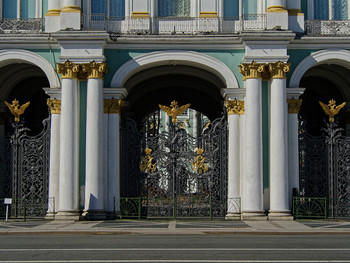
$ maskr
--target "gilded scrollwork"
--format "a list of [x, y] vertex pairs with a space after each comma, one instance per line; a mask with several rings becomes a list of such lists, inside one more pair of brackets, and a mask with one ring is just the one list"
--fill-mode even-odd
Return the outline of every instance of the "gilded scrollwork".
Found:
[[81, 70], [81, 65], [76, 63], [70, 62], [72, 61], [67, 60], [66, 62], [62, 63], [57, 63], [57, 70], [58, 74], [62, 74], [62, 79], [77, 79], [79, 78], [78, 75]]
[[243, 63], [239, 65], [239, 69], [244, 78], [242, 79], [244, 80], [254, 78], [263, 79], [267, 78], [265, 76], [267, 72], [267, 64], [261, 63], [257, 63], [254, 61], [251, 63]]
[[47, 102], [47, 104], [50, 110], [51, 114], [60, 114], [61, 112], [61, 100], [53, 99], [48, 99]]
[[143, 151], [145, 152], [145, 156], [143, 156], [142, 160], [139, 166], [139, 167], [142, 172], [149, 173], [154, 173], [157, 169], [157, 165], [155, 160], [154, 157], [151, 156], [152, 150], [152, 149], [148, 147]]
[[270, 63], [268, 64], [269, 66], [270, 79], [286, 79], [286, 72], [287, 74], [290, 70], [290, 63], [278, 62], [274, 63]]
[[292, 99], [287, 99], [288, 107], [288, 113], [291, 114], [298, 114], [301, 106], [302, 105], [302, 101], [301, 99], [297, 99], [291, 98]]
[[197, 172], [198, 174], [202, 174], [206, 172], [209, 168], [209, 166], [205, 161], [205, 159], [207, 158], [203, 157], [204, 150], [202, 148], [198, 148], [196, 151], [197, 155], [192, 163], [192, 167], [193, 171]]
[[244, 107], [244, 101], [242, 100], [238, 100], [234, 99], [236, 100], [227, 100], [225, 103], [226, 108], [227, 110], [227, 114], [230, 115], [244, 115], [245, 108]]

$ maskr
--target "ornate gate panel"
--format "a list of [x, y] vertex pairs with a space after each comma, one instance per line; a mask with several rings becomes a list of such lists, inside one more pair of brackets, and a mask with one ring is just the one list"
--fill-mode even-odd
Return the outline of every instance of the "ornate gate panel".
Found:
[[141, 197], [142, 203], [141, 213], [146, 217], [222, 217], [226, 216], [227, 190], [227, 121], [223, 118], [214, 121], [201, 137], [196, 138], [189, 135], [180, 124], [171, 124], [169, 130], [148, 137], [146, 133], [139, 133], [136, 128], [135, 122], [129, 119], [124, 119], [122, 136], [123, 150], [121, 192], [122, 197]]
[[46, 215], [48, 203], [48, 185], [49, 165], [50, 131], [49, 125], [50, 119], [47, 119], [43, 121], [44, 127], [40, 134], [33, 136], [26, 135], [26, 128], [15, 126], [15, 130], [12, 136], [11, 141], [12, 154], [13, 158], [12, 176], [13, 180], [13, 192], [12, 197], [19, 201], [15, 203], [15, 215], [23, 215], [25, 209], [26, 216], [32, 216], [42, 217]]

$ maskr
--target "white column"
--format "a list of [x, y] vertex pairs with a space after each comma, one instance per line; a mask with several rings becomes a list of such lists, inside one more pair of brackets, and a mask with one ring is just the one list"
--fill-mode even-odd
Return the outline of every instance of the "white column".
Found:
[[229, 219], [240, 217], [240, 200], [241, 194], [240, 190], [241, 172], [240, 166], [241, 160], [240, 156], [241, 152], [240, 148], [240, 115], [244, 114], [244, 101], [232, 100], [228, 100], [226, 103], [226, 107], [228, 111], [228, 201], [227, 206], [228, 208], [226, 218]]
[[63, 9], [61, 10], [60, 19], [60, 29], [64, 29], [68, 28], [76, 30], [80, 30], [81, 26], [81, 1], [79, 0], [63, 0]]
[[[298, 137], [299, 127], [298, 118], [298, 114], [301, 104], [301, 100], [292, 98], [287, 100], [288, 102], [288, 156], [289, 162], [288, 160], [289, 176], [289, 197], [292, 201], [293, 188], [299, 189], [299, 141]], [[288, 209], [292, 209], [292, 202], [289, 202], [290, 208]]]
[[60, 1], [56, 0], [48, 0], [48, 10], [46, 14], [45, 15], [45, 32], [55, 32], [59, 30], [60, 28], [60, 11], [61, 13]]
[[109, 109], [109, 127], [108, 150], [108, 202], [107, 212], [114, 215], [119, 213], [120, 197], [120, 112], [124, 102], [121, 100], [111, 98], [111, 105]]
[[262, 166], [262, 118], [261, 114], [262, 106], [262, 78], [261, 74], [265, 71], [265, 64], [258, 64], [254, 62], [250, 64], [240, 64], [240, 71], [244, 76], [246, 90], [245, 105], [245, 174], [243, 186], [242, 205], [243, 203], [243, 220], [256, 219], [266, 220], [263, 208], [263, 189]]
[[288, 29], [288, 13], [286, 9], [286, 1], [284, 0], [268, 0], [267, 5], [267, 29], [273, 29], [277, 27], [281, 29]]
[[104, 188], [103, 171], [103, 110], [103, 96], [102, 92], [103, 84], [103, 75], [106, 69], [106, 63], [101, 63], [92, 62], [86, 65], [88, 74], [87, 93], [86, 125], [86, 169], [85, 192], [85, 206], [83, 215], [90, 219], [104, 219], [106, 216], [104, 208], [104, 197], [103, 192]]
[[60, 165], [59, 170], [60, 174], [59, 179], [59, 202], [58, 213], [54, 219], [72, 219], [77, 220], [79, 219], [78, 206], [78, 86], [77, 73], [79, 70], [79, 66], [68, 61], [66, 63], [57, 65], [58, 73], [62, 74], [61, 105], [60, 130]]
[[109, 201], [108, 200], [108, 157], [109, 159], [108, 150], [108, 146], [109, 126], [109, 116], [108, 112], [109, 110], [110, 104], [109, 100], [104, 99], [104, 112], [103, 116], [104, 136], [103, 134], [104, 145], [103, 150], [104, 148], [103, 155], [104, 153], [103, 164], [103, 173], [104, 189], [103, 194], [104, 192], [104, 206], [107, 214], [107, 218], [109, 218], [108, 211], [109, 211], [108, 206]]
[[304, 14], [302, 13], [301, 6], [301, 0], [295, 0], [291, 1], [288, 1], [287, 4], [288, 11], [289, 17], [289, 29], [295, 32], [299, 32], [300, 33], [304, 32]]
[[329, 11], [328, 9], [329, 13], [329, 20], [333, 20], [333, 11], [332, 13], [333, 9], [332, 6], [333, 8], [333, 0], [329, 0]]
[[53, 100], [48, 100], [48, 106], [50, 107], [51, 115], [50, 138], [50, 151], [49, 186], [49, 201], [47, 215], [48, 218], [54, 217], [57, 212], [58, 208], [59, 198], [59, 177], [60, 155], [60, 121], [61, 105], [61, 101], [56, 99], [51, 99]]
[[288, 152], [287, 145], [287, 139], [286, 141], [287, 134], [286, 127], [287, 129], [286, 98], [286, 79], [285, 75], [289, 70], [289, 65], [281, 62], [269, 64], [270, 73], [272, 77], [271, 82], [270, 89], [270, 150], [270, 204], [269, 219], [282, 220], [291, 220], [293, 219], [290, 212], [289, 205], [288, 178], [288, 161], [287, 156]]

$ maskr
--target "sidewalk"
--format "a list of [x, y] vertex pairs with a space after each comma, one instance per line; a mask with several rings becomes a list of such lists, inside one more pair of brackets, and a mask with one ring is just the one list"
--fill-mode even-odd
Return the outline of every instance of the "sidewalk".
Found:
[[182, 234], [277, 234], [350, 234], [350, 221], [314, 220], [282, 221], [227, 221], [185, 220], [172, 221], [162, 220], [122, 220], [100, 221], [77, 221], [28, 220], [27, 222], [19, 221], [10, 221], [0, 220], [0, 235], [15, 234]]

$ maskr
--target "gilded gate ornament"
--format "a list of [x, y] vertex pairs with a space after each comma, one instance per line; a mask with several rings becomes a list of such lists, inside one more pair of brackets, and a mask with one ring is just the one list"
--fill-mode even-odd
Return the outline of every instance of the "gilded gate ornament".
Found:
[[12, 102], [12, 104], [9, 104], [9, 103], [5, 101], [5, 103], [13, 115], [14, 115], [15, 119], [14, 119], [17, 124], [20, 120], [20, 115], [22, 115], [27, 107], [30, 105], [30, 102], [28, 102], [20, 106], [19, 101], [15, 99]]
[[209, 168], [208, 164], [205, 163], [205, 160], [206, 158], [202, 156], [204, 152], [205, 151], [201, 148], [198, 148], [196, 151], [197, 155], [192, 163], [192, 169], [199, 174], [201, 174], [205, 173], [208, 169]]
[[152, 150], [152, 149], [148, 147], [144, 150], [146, 155], [144, 156], [143, 157], [141, 162], [139, 166], [140, 170], [143, 172], [149, 173], [153, 173], [156, 171], [157, 167], [157, 165], [155, 159], [151, 156]]
[[166, 112], [168, 116], [172, 117], [172, 123], [175, 124], [176, 124], [178, 120], [177, 121], [177, 116], [181, 115], [185, 110], [191, 106], [191, 104], [187, 104], [180, 107], [178, 107], [178, 102], [174, 100], [171, 103], [170, 107], [169, 107], [162, 105], [159, 104], [159, 106], [162, 110]]
[[338, 114], [341, 109], [346, 105], [346, 102], [343, 103], [337, 106], [336, 105], [336, 101], [333, 99], [331, 99], [328, 105], [325, 104], [320, 101], [319, 102], [325, 113], [325, 114], [329, 116], [329, 122], [333, 123], [334, 121], [334, 116]]

